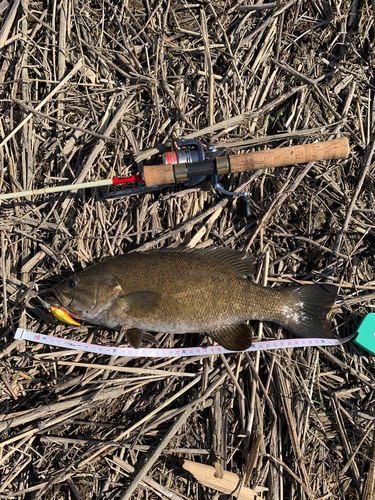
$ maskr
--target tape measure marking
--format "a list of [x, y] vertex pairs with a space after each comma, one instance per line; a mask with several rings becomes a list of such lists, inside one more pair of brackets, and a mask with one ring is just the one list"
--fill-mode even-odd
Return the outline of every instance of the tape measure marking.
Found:
[[[31, 332], [21, 328], [18, 328], [15, 335], [15, 339], [26, 340], [68, 349], [79, 350], [99, 354], [112, 355], [126, 357], [151, 357], [164, 358], [211, 355], [234, 353], [239, 351], [230, 351], [221, 346], [194, 347], [186, 348], [138, 348], [140, 349], [117, 347], [112, 347], [93, 344]], [[357, 333], [343, 339], [309, 338], [287, 339], [256, 342], [245, 352], [280, 349], [298, 347], [329, 346], [335, 346], [340, 345], [352, 339]]]

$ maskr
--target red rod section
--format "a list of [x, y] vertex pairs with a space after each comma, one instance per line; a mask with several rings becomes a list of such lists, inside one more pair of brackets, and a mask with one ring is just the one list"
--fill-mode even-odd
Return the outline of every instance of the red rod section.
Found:
[[112, 182], [114, 185], [121, 184], [130, 183], [142, 181], [142, 175], [132, 175], [132, 176], [124, 178], [114, 178], [113, 177]]

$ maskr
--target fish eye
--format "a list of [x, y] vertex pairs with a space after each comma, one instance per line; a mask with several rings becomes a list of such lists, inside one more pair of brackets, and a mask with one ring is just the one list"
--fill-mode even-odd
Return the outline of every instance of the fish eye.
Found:
[[69, 282], [68, 280], [67, 286], [71, 288], [73, 288], [77, 285], [76, 284], [74, 280], [70, 280]]

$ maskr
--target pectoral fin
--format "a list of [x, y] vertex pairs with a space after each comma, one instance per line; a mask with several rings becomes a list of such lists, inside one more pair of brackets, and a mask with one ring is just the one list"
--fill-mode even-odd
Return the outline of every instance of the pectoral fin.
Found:
[[116, 308], [118, 307], [127, 314], [136, 318], [143, 318], [153, 314], [159, 308], [161, 301], [161, 294], [157, 292], [145, 291], [141, 291], [125, 295], [126, 296], [121, 297], [116, 300]]
[[252, 330], [247, 324], [241, 323], [242, 324], [233, 325], [219, 328], [213, 331], [208, 332], [211, 337], [217, 342], [225, 348], [232, 351], [240, 351], [248, 349], [252, 344]]

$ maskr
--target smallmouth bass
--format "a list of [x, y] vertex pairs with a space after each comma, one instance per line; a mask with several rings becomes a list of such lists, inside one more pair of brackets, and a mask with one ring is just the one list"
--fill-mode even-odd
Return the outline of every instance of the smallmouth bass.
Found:
[[129, 342], [135, 349], [140, 346], [144, 332], [185, 333], [205, 332], [228, 350], [238, 351], [250, 348], [252, 341], [251, 329], [244, 321], [255, 320], [275, 322], [300, 337], [333, 337], [332, 328], [326, 317], [336, 299], [337, 289], [335, 285], [321, 284], [304, 285], [282, 288], [263, 287], [245, 278], [254, 272], [253, 261], [242, 253], [226, 248], [215, 248], [202, 250], [161, 250], [149, 252], [135, 252], [110, 258], [93, 265], [53, 286], [50, 291], [68, 314], [77, 320], [85, 321], [113, 329], [126, 328]]

